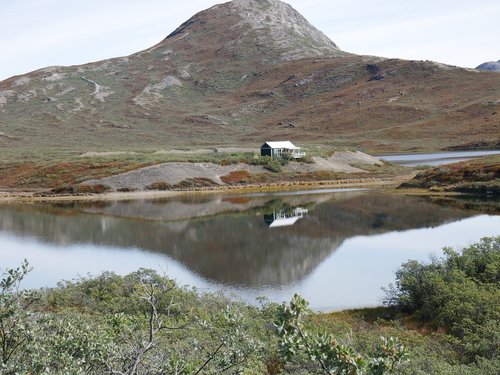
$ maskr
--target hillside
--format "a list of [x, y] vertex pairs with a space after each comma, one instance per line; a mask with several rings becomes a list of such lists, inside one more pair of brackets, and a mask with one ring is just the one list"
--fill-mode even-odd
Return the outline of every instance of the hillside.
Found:
[[45, 68], [0, 82], [0, 159], [4, 162], [53, 159], [62, 160], [92, 151], [128, 151], [147, 152], [166, 149], [190, 149], [222, 146], [257, 147], [266, 139], [291, 139], [307, 145], [334, 147], [356, 147], [366, 151], [411, 151], [469, 147], [492, 147], [500, 141], [500, 76], [494, 73], [463, 69], [427, 61], [408, 61], [350, 54], [341, 50], [290, 6], [278, 0], [235, 0], [198, 13], [155, 46], [132, 55], [78, 66]]
[[485, 194], [492, 196], [496, 196], [500, 195], [500, 155], [494, 155], [473, 160], [455, 163], [443, 166], [435, 167], [420, 173], [411, 180], [401, 185], [401, 188], [418, 188], [429, 189], [432, 191], [450, 191], [466, 193]]

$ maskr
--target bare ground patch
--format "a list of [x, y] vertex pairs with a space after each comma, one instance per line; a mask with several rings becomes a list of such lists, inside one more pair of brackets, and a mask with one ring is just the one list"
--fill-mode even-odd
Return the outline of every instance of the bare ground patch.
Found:
[[[209, 181], [214, 186], [222, 186], [228, 184], [237, 184], [244, 183], [250, 180], [252, 175], [260, 175], [268, 173], [262, 165], [251, 165], [242, 163], [223, 165], [213, 163], [171, 162], [146, 167], [120, 174], [103, 178], [84, 181], [82, 184], [90, 186], [95, 185], [103, 185], [109, 187], [112, 191], [157, 189], [164, 190], [180, 188], [187, 184], [195, 187], [205, 184]], [[379, 160], [361, 152], [339, 152], [328, 158], [314, 157], [312, 163], [296, 162], [291, 162], [286, 165], [284, 172], [290, 174], [306, 174], [323, 172], [329, 173], [364, 174], [368, 172], [356, 167], [349, 165], [349, 162], [358, 165], [375, 165], [382, 164]]]
[[165, 163], [147, 167], [125, 173], [96, 180], [90, 180], [83, 182], [85, 185], [102, 184], [108, 186], [113, 190], [125, 189], [144, 190], [154, 184], [162, 183], [166, 185], [173, 186], [179, 185], [184, 181], [188, 181], [196, 179], [205, 179], [213, 181], [216, 185], [224, 185], [221, 177], [236, 171], [246, 170], [250, 173], [263, 173], [266, 171], [260, 166], [253, 166], [240, 163], [224, 166], [211, 163], [187, 163], [175, 162], [173, 163]]

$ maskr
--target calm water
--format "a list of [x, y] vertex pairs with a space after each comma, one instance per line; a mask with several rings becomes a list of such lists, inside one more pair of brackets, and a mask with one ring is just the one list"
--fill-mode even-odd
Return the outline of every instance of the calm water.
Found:
[[429, 165], [434, 166], [468, 160], [484, 156], [500, 154], [500, 150], [494, 150], [492, 151], [470, 151], [450, 152], [446, 152], [423, 154], [410, 154], [388, 155], [378, 155], [379, 158], [397, 164], [406, 166]]
[[256, 297], [265, 296], [274, 301], [284, 301], [298, 291], [309, 300], [313, 308], [323, 310], [358, 307], [379, 304], [383, 296], [381, 288], [394, 280], [394, 271], [408, 259], [428, 260], [432, 256], [440, 256], [442, 246], [460, 247], [472, 243], [485, 236], [500, 235], [500, 216], [483, 214], [442, 203], [436, 203], [420, 198], [363, 191], [345, 190], [226, 196], [188, 197], [165, 200], [141, 200], [121, 202], [54, 204], [12, 204], [0, 206], [0, 263], [2, 268], [18, 266], [23, 258], [27, 258], [35, 269], [26, 282], [27, 287], [54, 286], [58, 281], [109, 270], [124, 274], [145, 266], [163, 271], [179, 282], [212, 291], [222, 290], [254, 303]]

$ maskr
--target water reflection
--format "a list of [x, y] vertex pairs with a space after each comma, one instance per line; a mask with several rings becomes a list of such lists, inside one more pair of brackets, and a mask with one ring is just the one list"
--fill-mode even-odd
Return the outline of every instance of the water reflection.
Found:
[[[233, 290], [244, 296], [270, 295], [279, 300], [290, 290], [301, 290], [308, 285], [306, 292], [319, 308], [333, 303], [322, 299], [335, 276], [331, 271], [338, 262], [343, 262], [344, 272], [356, 273], [364, 264], [355, 251], [345, 254], [346, 245], [357, 238], [368, 238], [364, 251], [370, 251], [369, 239], [381, 234], [408, 233], [415, 229], [423, 231], [419, 240], [424, 248], [425, 235], [433, 228], [475, 216], [474, 212], [433, 203], [421, 198], [357, 191], [350, 192], [284, 196], [213, 196], [201, 198], [188, 197], [171, 200], [58, 204], [10, 205], [0, 206], [0, 257], [2, 266], [12, 266], [13, 253], [7, 253], [6, 245], [17, 248], [19, 257], [45, 252], [46, 257], [37, 257], [38, 262], [47, 262], [46, 268], [51, 270], [50, 278], [57, 274], [67, 278], [66, 269], [78, 270], [81, 275], [98, 270], [130, 270], [161, 263], [174, 270], [180, 282], [198, 286]], [[470, 225], [469, 234], [473, 238], [489, 234]], [[270, 230], [270, 226], [278, 221], [292, 219], [294, 225], [276, 225]], [[48, 285], [42, 274], [38, 280], [38, 285]], [[378, 258], [395, 269], [391, 259]], [[494, 216], [484, 216], [489, 220], [499, 220]], [[387, 277], [392, 278], [392, 271], [387, 273]], [[406, 248], [401, 243], [401, 253]], [[43, 269], [44, 265], [32, 264]], [[373, 276], [379, 271], [372, 269]], [[342, 249], [342, 257], [337, 252]]]
[[309, 213], [307, 209], [302, 207], [293, 207], [289, 205], [281, 200], [276, 200], [278, 201], [271, 202], [267, 204], [263, 217], [264, 222], [271, 228], [274, 228], [294, 225], [296, 222], [304, 217], [304, 213], [305, 214]]

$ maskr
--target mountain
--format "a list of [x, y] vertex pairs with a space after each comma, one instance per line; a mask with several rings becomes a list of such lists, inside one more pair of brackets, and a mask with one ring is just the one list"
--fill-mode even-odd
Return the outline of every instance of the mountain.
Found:
[[455, 67], [428, 61], [409, 61], [351, 54], [343, 51], [331, 40], [311, 25], [292, 7], [278, 0], [234, 0], [198, 13], [153, 47], [129, 56], [69, 67], [53, 66], [0, 81], [0, 161], [63, 159], [90, 151], [136, 151], [223, 146], [254, 147], [269, 139], [291, 139], [302, 145], [325, 145], [329, 147], [356, 147], [370, 151], [401, 151], [436, 150], [451, 147], [491, 147], [500, 141], [500, 75]]
[[500, 72], [500, 60], [496, 61], [498, 62], [493, 61], [487, 62], [484, 63], [479, 65], [476, 69], [483, 70]]

